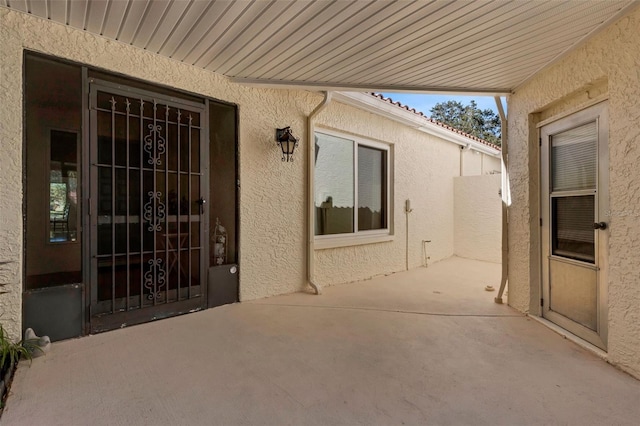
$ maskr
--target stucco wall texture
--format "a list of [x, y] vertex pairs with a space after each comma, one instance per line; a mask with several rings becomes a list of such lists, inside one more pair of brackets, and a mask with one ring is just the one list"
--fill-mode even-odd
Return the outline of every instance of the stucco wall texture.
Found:
[[[114, 41], [6, 9], [0, 9], [0, 113], [3, 118], [0, 122], [0, 180], [0, 261], [11, 262], [0, 267], [0, 282], [6, 283], [7, 294], [0, 295], [0, 320], [14, 337], [19, 336], [21, 327], [22, 262], [23, 147], [22, 80], [24, 50], [35, 51], [105, 70], [236, 104], [239, 112], [240, 210], [240, 300], [248, 300], [303, 290], [306, 286], [306, 166], [306, 117], [322, 100], [322, 95], [305, 91], [259, 89], [233, 84], [224, 77]], [[319, 284], [328, 285], [359, 280], [405, 269], [406, 260], [411, 268], [422, 265], [422, 240], [433, 240], [429, 248], [432, 262], [451, 256], [454, 251], [454, 202], [453, 177], [458, 176], [460, 150], [458, 146], [365, 111], [334, 102], [316, 118], [315, 126], [363, 136], [392, 145], [394, 158], [393, 217], [394, 240], [383, 243], [317, 250], [315, 275]], [[275, 128], [290, 126], [301, 141], [294, 163], [283, 163], [273, 137]], [[405, 199], [411, 199], [413, 212], [409, 214], [409, 251], [405, 250], [407, 216], [404, 212]]]
[[501, 174], [478, 176], [467, 176], [454, 178], [454, 192], [455, 196], [454, 213], [454, 255], [461, 257], [497, 263], [501, 263], [502, 249], [502, 224], [501, 220], [502, 212], [501, 200], [499, 193], [501, 186]]
[[510, 178], [512, 201], [509, 214], [509, 304], [522, 311], [539, 312], [538, 304], [540, 288], [539, 266], [538, 197], [538, 149], [536, 124], [540, 119], [572, 111], [604, 95], [609, 101], [609, 158], [610, 179], [609, 183], [611, 215], [607, 219], [610, 223], [608, 288], [609, 298], [608, 323], [608, 361], [640, 378], [640, 269], [638, 261], [640, 246], [640, 134], [638, 126], [640, 119], [640, 33], [640, 7], [635, 9], [581, 46], [516, 90], [509, 100], [509, 138]]
[[[363, 245], [320, 250], [316, 250], [315, 281], [323, 286], [360, 280], [383, 274], [405, 270], [408, 255], [409, 268], [422, 266], [422, 240], [430, 240], [431, 261], [440, 260], [453, 255], [453, 177], [459, 176], [459, 147], [453, 144], [367, 112], [338, 103], [332, 103], [318, 118], [316, 125], [318, 130], [325, 128], [336, 130], [344, 129], [372, 140], [391, 144], [393, 148], [394, 163], [393, 178], [394, 219], [393, 226], [395, 237], [393, 241]], [[405, 215], [404, 204], [406, 199], [410, 199], [413, 212]], [[406, 250], [406, 237], [407, 215], [409, 222], [409, 251]]]
[[474, 176], [491, 173], [501, 172], [501, 161], [499, 157], [495, 157], [472, 150], [465, 150], [463, 153], [462, 167], [463, 171], [462, 176]]

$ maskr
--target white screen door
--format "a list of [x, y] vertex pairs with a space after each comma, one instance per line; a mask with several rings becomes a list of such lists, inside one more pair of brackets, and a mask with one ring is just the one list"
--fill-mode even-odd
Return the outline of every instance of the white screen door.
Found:
[[605, 215], [608, 210], [608, 126], [607, 103], [604, 102], [547, 125], [541, 128], [541, 179], [543, 316], [574, 334], [601, 348], [606, 350], [607, 334], [607, 292], [606, 283], [607, 259], [608, 219]]

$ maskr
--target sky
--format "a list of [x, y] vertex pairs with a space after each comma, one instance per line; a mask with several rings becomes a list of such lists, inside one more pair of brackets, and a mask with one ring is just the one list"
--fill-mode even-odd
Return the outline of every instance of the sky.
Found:
[[448, 95], [434, 95], [384, 92], [382, 94], [385, 96], [424, 113], [426, 116], [431, 116], [430, 110], [435, 104], [452, 100], [460, 102], [464, 105], [468, 105], [471, 100], [475, 100], [479, 109], [491, 109], [497, 116], [498, 114], [494, 98], [491, 96], [470, 96]]

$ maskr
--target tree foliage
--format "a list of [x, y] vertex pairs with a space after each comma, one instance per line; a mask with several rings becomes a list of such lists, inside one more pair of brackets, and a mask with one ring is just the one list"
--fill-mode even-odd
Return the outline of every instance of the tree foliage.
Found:
[[456, 101], [450, 101], [438, 103], [430, 110], [432, 119], [443, 123], [469, 134], [497, 145], [501, 146], [501, 125], [500, 118], [490, 109], [479, 110], [475, 101], [472, 99], [469, 105], [464, 105], [460, 102]]

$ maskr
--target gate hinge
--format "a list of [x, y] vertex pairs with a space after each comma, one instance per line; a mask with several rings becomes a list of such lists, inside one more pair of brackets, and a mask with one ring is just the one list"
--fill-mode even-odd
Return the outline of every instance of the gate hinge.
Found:
[[540, 136], [539, 141], [539, 146], [543, 145], [542, 144], [542, 139]]
[[544, 300], [542, 297], [540, 300], [540, 306], [543, 307], [544, 305]]
[[539, 219], [540, 226], [544, 225], [543, 224], [542, 218]]

